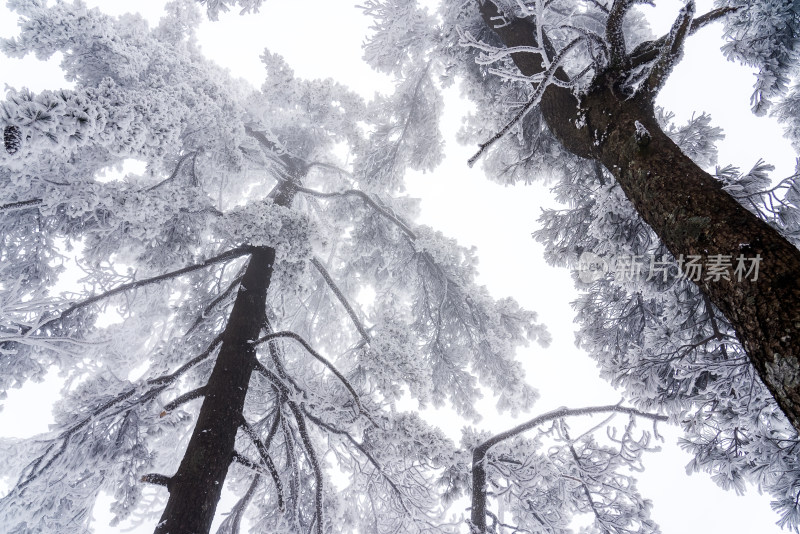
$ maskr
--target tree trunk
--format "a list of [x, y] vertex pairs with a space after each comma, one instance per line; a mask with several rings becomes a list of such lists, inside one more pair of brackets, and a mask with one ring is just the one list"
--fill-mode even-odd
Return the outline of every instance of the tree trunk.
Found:
[[[270, 247], [254, 247], [224, 332], [220, 350], [210, 377], [204, 389], [204, 400], [194, 430], [179, 468], [167, 485], [170, 496], [154, 534], [208, 534], [234, 452], [236, 435], [243, 421], [243, 409], [252, 372], [257, 360], [256, 347], [251, 343], [258, 339], [266, 320], [266, 299], [272, 276], [276, 251]], [[285, 155], [282, 159], [287, 168], [289, 179], [278, 184], [268, 195], [275, 205], [290, 206], [296, 193], [296, 186], [306, 169], [301, 160]]]
[[[794, 427], [800, 432], [800, 251], [766, 223], [744, 208], [723, 190], [720, 183], [690, 160], [658, 126], [650, 97], [617, 96], [614, 75], [600, 72], [586, 94], [579, 98], [568, 89], [551, 84], [544, 92], [540, 106], [549, 127], [566, 149], [579, 156], [599, 161], [613, 174], [641, 217], [655, 232], [674, 257], [700, 256], [704, 265], [719, 254], [735, 264], [738, 257], [761, 258], [757, 280], [707, 279], [697, 282], [700, 289], [730, 321], [758, 374]], [[516, 20], [507, 26], [493, 29], [506, 46], [537, 46], [531, 22]], [[540, 57], [530, 53], [516, 53], [511, 56], [523, 75], [530, 76], [542, 71]], [[480, 7], [485, 20], [493, 28], [491, 18], [499, 14], [496, 6], [489, 0]], [[649, 139], [637, 135], [637, 122], [649, 132]]]
[[275, 256], [274, 248], [258, 247], [253, 251], [226, 327], [220, 351], [205, 390], [205, 396], [196, 425], [185, 454], [178, 470], [168, 483], [169, 499], [160, 521], [155, 530], [155, 534], [205, 534], [209, 532], [234, 450], [235, 438], [241, 423], [242, 412], [250, 379], [256, 360], [256, 349], [251, 343], [258, 338], [264, 323], [267, 290], [270, 284]]

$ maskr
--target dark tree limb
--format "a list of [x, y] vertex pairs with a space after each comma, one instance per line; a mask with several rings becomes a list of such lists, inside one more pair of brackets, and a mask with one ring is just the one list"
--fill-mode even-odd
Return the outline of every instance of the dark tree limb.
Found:
[[206, 388], [203, 386], [185, 393], [165, 405], [160, 415], [162, 417], [166, 415], [180, 406], [193, 400], [201, 397], [205, 395]]
[[623, 23], [624, 17], [634, 4], [634, 0], [614, 0], [608, 15], [606, 25], [606, 40], [609, 44], [610, 60], [611, 69], [626, 69], [628, 61], [625, 36], [623, 29]]
[[241, 421], [241, 427], [245, 433], [255, 446], [271, 477], [276, 488], [277, 493], [278, 505], [279, 510], [284, 511], [284, 502], [283, 485], [276, 467], [269, 453], [268, 447], [260, 439], [256, 432], [242, 416]]
[[[658, 57], [660, 51], [669, 38], [669, 33], [653, 41], [647, 41], [637, 46], [630, 54], [630, 67], [634, 69], [653, 61]], [[689, 31], [689, 35], [692, 35], [699, 30], [712, 23], [725, 17], [729, 14], [739, 11], [744, 6], [731, 7], [733, 6], [727, 6], [712, 10], [692, 20]]]
[[0, 211], [3, 211], [19, 209], [23, 209], [35, 206], [40, 204], [44, 201], [39, 198], [32, 199], [5, 204], [0, 206]]
[[324, 528], [324, 504], [323, 500], [324, 492], [324, 483], [322, 471], [319, 461], [308, 431], [303, 414], [297, 403], [291, 401], [287, 403], [294, 416], [303, 445], [314, 475], [315, 481], [315, 494], [316, 534], [323, 534]]
[[695, 3], [691, 0], [681, 10], [672, 27], [667, 39], [662, 47], [649, 75], [642, 84], [639, 90], [648, 100], [652, 100], [663, 86], [674, 67], [682, 58], [684, 43], [688, 36], [695, 10]]
[[142, 482], [162, 486], [168, 488], [171, 478], [162, 474], [153, 473], [149, 473], [142, 476], [140, 480]]

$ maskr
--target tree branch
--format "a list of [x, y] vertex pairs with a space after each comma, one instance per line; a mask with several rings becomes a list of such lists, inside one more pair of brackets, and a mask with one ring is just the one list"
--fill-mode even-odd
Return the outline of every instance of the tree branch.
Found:
[[172, 478], [162, 474], [153, 473], [149, 473], [142, 476], [140, 480], [142, 482], [156, 485], [163, 486], [168, 488]]
[[36, 198], [28, 200], [9, 203], [4, 205], [0, 205], [0, 211], [12, 210], [17, 209], [22, 209], [40, 204], [44, 201], [40, 198]]
[[408, 513], [411, 513], [404, 501], [404, 496], [396, 484], [385, 472], [380, 464], [368, 450], [348, 432], [334, 427], [308, 412], [303, 406], [302, 408], [303, 412], [312, 422], [330, 432], [346, 437], [349, 442], [355, 446], [358, 451], [362, 453], [389, 485], [396, 494], [403, 509]]
[[323, 499], [324, 491], [322, 471], [317, 456], [310, 438], [303, 414], [298, 406], [295, 402], [289, 401], [288, 405], [294, 416], [297, 424], [300, 435], [306, 451], [306, 455], [311, 465], [315, 480], [315, 498], [316, 520], [316, 534], [323, 534], [324, 526], [324, 504]]
[[[55, 447], [55, 441], [40, 456], [28, 464], [20, 476], [14, 490], [21, 491], [50, 467], [65, 451], [69, 439], [82, 428], [95, 421], [106, 411], [120, 403], [132, 397], [139, 391], [142, 387], [132, 387], [103, 404], [82, 420], [60, 433], [56, 440], [60, 440], [61, 444], [44, 465], [39, 467]], [[140, 404], [154, 397], [162, 391], [190, 369], [209, 357], [216, 347], [222, 342], [223, 332], [214, 339], [205, 351], [188, 362], [171, 374], [148, 380], [144, 385], [152, 388], [143, 394], [136, 402]]]
[[367, 331], [347, 299], [334, 281], [327, 270], [317, 257], [313, 257], [311, 262], [317, 269], [331, 290], [342, 305], [359, 333], [366, 344], [370, 344], [370, 337]]
[[290, 331], [283, 331], [269, 334], [258, 339], [253, 343], [256, 345], [275, 339], [282, 338], [291, 338], [301, 344], [306, 351], [319, 361], [333, 373], [342, 383], [350, 393], [360, 412], [371, 420], [371, 419], [363, 407], [359, 396], [346, 378], [338, 370], [335, 366], [311, 347], [312, 346], [299, 335]]
[[215, 298], [203, 310], [189, 329], [185, 332], [184, 336], [186, 336], [199, 326], [209, 313], [223, 300], [229, 296], [240, 283], [244, 276], [240, 275], [232, 280], [226, 289]]
[[487, 141], [479, 145], [479, 151], [468, 160], [468, 164], [471, 168], [475, 163], [490, 146], [500, 139], [535, 106], [539, 103], [544, 92], [555, 75], [565, 55], [580, 42], [586, 38], [581, 36], [568, 43], [558, 54], [553, 60], [550, 66], [545, 72], [543, 76], [543, 80], [539, 83], [530, 99], [515, 116], [512, 120], [507, 123], [503, 128]]
[[609, 12], [606, 24], [606, 40], [609, 44], [610, 58], [610, 64], [613, 69], [624, 69], [628, 60], [623, 25], [624, 16], [634, 4], [634, 0], [614, 0], [611, 8]]
[[644, 81], [638, 91], [639, 94], [652, 99], [664, 85], [675, 64], [679, 62], [683, 54], [683, 48], [685, 41], [688, 36], [695, 10], [694, 1], [689, 1], [680, 11], [664, 44], [661, 48], [649, 75]]
[[572, 416], [578, 416], [612, 412], [622, 413], [645, 418], [655, 421], [667, 421], [666, 416], [644, 412], [636, 409], [617, 405], [609, 405], [571, 409], [564, 407], [548, 412], [490, 438], [479, 445], [473, 451], [472, 473], [473, 478], [471, 522], [479, 534], [486, 534], [486, 481], [485, 458], [489, 449], [501, 442], [516, 436], [544, 423]]
[[147, 192], [150, 192], [174, 180], [177, 176], [183, 163], [190, 157], [197, 155], [198, 151], [193, 151], [187, 153], [180, 157], [176, 165], [174, 170], [170, 176], [162, 181], [144, 190]]
[[[669, 38], [669, 33], [656, 40], [644, 42], [637, 46], [630, 54], [630, 67], [634, 69], [655, 60], [658, 56], [660, 51]], [[689, 31], [689, 35], [692, 35], [704, 27], [723, 18], [729, 14], [739, 11], [743, 6], [728, 6], [715, 9], [693, 19]]]
[[178, 407], [190, 401], [205, 395], [205, 385], [181, 395], [164, 406], [162, 413], [161, 411], [160, 417], [163, 417]]
[[212, 265], [240, 257], [251, 253], [254, 248], [250, 246], [242, 246], [222, 253], [197, 264], [192, 265], [167, 273], [141, 280], [124, 284], [103, 293], [95, 295], [68, 307], [57, 316], [48, 320], [35, 327], [27, 327], [24, 333], [29, 335], [39, 331], [56, 322], [63, 319], [78, 310], [121, 293], [174, 278], [181, 275], [205, 268]]
[[[605, 529], [605, 521], [600, 515], [596, 507], [597, 506], [591, 494], [591, 492], [588, 486], [581, 476], [577, 481], [579, 482], [589, 505], [599, 525], [602, 525]], [[563, 432], [567, 442], [571, 455], [575, 462], [578, 468], [579, 476], [583, 470], [580, 458], [575, 449], [574, 444], [569, 435], [566, 425], [564, 425]]]
[[408, 225], [392, 213], [378, 205], [370, 196], [362, 191], [356, 190], [347, 190], [339, 192], [333, 192], [327, 193], [317, 191], [299, 186], [295, 189], [300, 193], [307, 194], [319, 198], [329, 198], [353, 196], [358, 197], [380, 214], [399, 227], [402, 232], [412, 239], [416, 239], [416, 235], [408, 226]]
[[256, 473], [248, 489], [245, 493], [236, 503], [231, 509], [228, 515], [218, 527], [217, 534], [239, 534], [240, 530], [241, 520], [247, 507], [252, 500], [261, 478], [261, 473]]
[[278, 507], [282, 512], [284, 509], [284, 501], [283, 486], [279, 474], [266, 446], [261, 441], [255, 431], [243, 417], [241, 416], [240, 426], [255, 446], [267, 469], [274, 482], [277, 491]]

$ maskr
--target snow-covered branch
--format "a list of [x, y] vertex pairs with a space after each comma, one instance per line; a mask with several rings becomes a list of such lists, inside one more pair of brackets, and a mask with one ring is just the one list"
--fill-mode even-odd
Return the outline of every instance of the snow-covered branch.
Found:
[[365, 343], [370, 343], [370, 336], [354, 309], [330, 275], [325, 267], [318, 258], [314, 257], [311, 262], [319, 272], [328, 286], [342, 305]]
[[476, 161], [480, 158], [487, 149], [500, 139], [534, 107], [539, 103], [545, 90], [551, 82], [563, 60], [567, 53], [579, 43], [585, 39], [585, 37], [578, 37], [562, 48], [553, 60], [551, 64], [544, 74], [541, 82], [537, 85], [531, 98], [509, 122], [489, 140], [479, 145], [479, 150], [468, 160], [468, 164], [471, 168]]
[[614, 0], [611, 8], [609, 12], [606, 24], [606, 40], [609, 46], [611, 67], [617, 69], [626, 68], [627, 64], [626, 42], [623, 27], [623, 20], [626, 14], [635, 3], [635, 0]]
[[695, 10], [695, 3], [690, 0], [680, 11], [679, 15], [673, 24], [672, 28], [657, 57], [648, 77], [643, 82], [637, 92], [651, 99], [660, 91], [674, 67], [683, 55], [683, 48], [685, 40], [688, 36]]
[[487, 481], [486, 464], [486, 456], [489, 450], [496, 445], [543, 424], [571, 417], [589, 415], [600, 413], [618, 413], [627, 414], [633, 417], [640, 417], [652, 420], [654, 424], [659, 421], [667, 421], [667, 416], [645, 412], [633, 408], [617, 405], [609, 405], [572, 409], [563, 407], [541, 415], [504, 432], [499, 433], [477, 445], [473, 450], [472, 467], [472, 504], [471, 521], [478, 534], [486, 534], [486, 514], [487, 500], [486, 485]]
[[369, 418], [369, 415], [364, 408], [358, 394], [343, 374], [328, 360], [316, 351], [302, 336], [290, 331], [282, 331], [265, 335], [254, 342], [255, 346], [275, 339], [284, 338], [290, 338], [300, 343], [309, 354], [319, 361], [335, 375], [350, 393], [354, 400], [359, 412]]
[[282, 512], [284, 509], [284, 499], [283, 486], [277, 469], [269, 453], [267, 445], [262, 441], [256, 432], [243, 416], [241, 422], [241, 427], [245, 433], [255, 446], [271, 477], [275, 486], [277, 493], [278, 507]]
[[252, 246], [242, 246], [227, 251], [205, 260], [203, 262], [184, 267], [180, 269], [145, 279], [124, 284], [105, 292], [90, 297], [82, 301], [73, 304], [61, 312], [56, 316], [34, 326], [26, 327], [25, 334], [30, 335], [43, 330], [48, 326], [62, 320], [74, 312], [106, 299], [125, 292], [172, 279], [176, 277], [208, 267], [212, 265], [244, 256], [252, 252]]

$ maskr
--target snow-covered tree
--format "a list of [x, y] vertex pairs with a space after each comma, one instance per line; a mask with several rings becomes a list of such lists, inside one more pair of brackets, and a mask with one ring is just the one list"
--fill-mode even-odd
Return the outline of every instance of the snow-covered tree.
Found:
[[[475, 254], [432, 229], [410, 223], [417, 203], [401, 195], [404, 169], [430, 169], [442, 156], [436, 119], [442, 104], [431, 83], [434, 71], [423, 67], [400, 74], [397, 93], [367, 103], [331, 80], [301, 81], [278, 55], [264, 52], [265, 82], [258, 92], [232, 80], [200, 55], [192, 34], [200, 16], [192, 1], [168, 2], [166, 18], [153, 30], [138, 16], [109, 17], [78, 2], [10, 1], [21, 18], [20, 35], [1, 44], [10, 56], [62, 54], [62, 67], [74, 88], [37, 93], [11, 89], [0, 106], [5, 148], [0, 157], [2, 249], [0, 386], [4, 392], [57, 368], [66, 381], [50, 433], [30, 439], [2, 441], [2, 472], [18, 479], [0, 502], [0, 523], [7, 532], [86, 533], [100, 491], [113, 494], [115, 521], [161, 517], [155, 532], [208, 533], [224, 485], [241, 496], [219, 532], [238, 532], [246, 510], [257, 532], [446, 532], [437, 480], [469, 469], [454, 445], [417, 415], [394, 410], [396, 400], [407, 393], [422, 404], [449, 405], [471, 418], [481, 385], [497, 392], [499, 408], [516, 411], [529, 407], [535, 396], [514, 356], [517, 345], [548, 338], [534, 316], [510, 299], [495, 300], [475, 282]], [[85, 274], [71, 294], [53, 293], [60, 275], [82, 269]], [[104, 174], [130, 160], [146, 162], [146, 171], [108, 180]], [[373, 302], [364, 302], [363, 291], [375, 293]]]
[[771, 493], [782, 525], [797, 529], [800, 523], [797, 447], [800, 442], [800, 252], [798, 244], [800, 188], [796, 174], [773, 185], [768, 176], [770, 166], [760, 161], [747, 173], [729, 166], [717, 167], [715, 145], [721, 134], [706, 114], [697, 114], [687, 125], [678, 125], [653, 101], [682, 55], [685, 38], [712, 23], [725, 24], [724, 54], [757, 70], [752, 110], [760, 115], [771, 111], [785, 124], [787, 134], [797, 143], [797, 74], [800, 28], [800, 11], [795, 1], [717, 1], [714, 9], [697, 17], [693, 1], [682, 7], [668, 35], [652, 36], [638, 3], [631, 0], [483, 0], [442, 3], [437, 19], [411, 0], [373, 0], [364, 9], [375, 18], [375, 32], [367, 46], [367, 59], [377, 68], [396, 72], [432, 58], [440, 62], [443, 83], [461, 82], [464, 94], [476, 104], [462, 131], [463, 140], [480, 145], [471, 163], [481, 160], [490, 178], [505, 184], [543, 179], [555, 181], [555, 192], [567, 209], [545, 213], [537, 236], [545, 245], [549, 262], [578, 269], [582, 258], [612, 269], [575, 278], [584, 293], [576, 305], [580, 327], [579, 342], [598, 362], [604, 374], [641, 409], [662, 411], [685, 429], [684, 446], [695, 455], [689, 470], [709, 472], [722, 487], [740, 491], [748, 481]]

